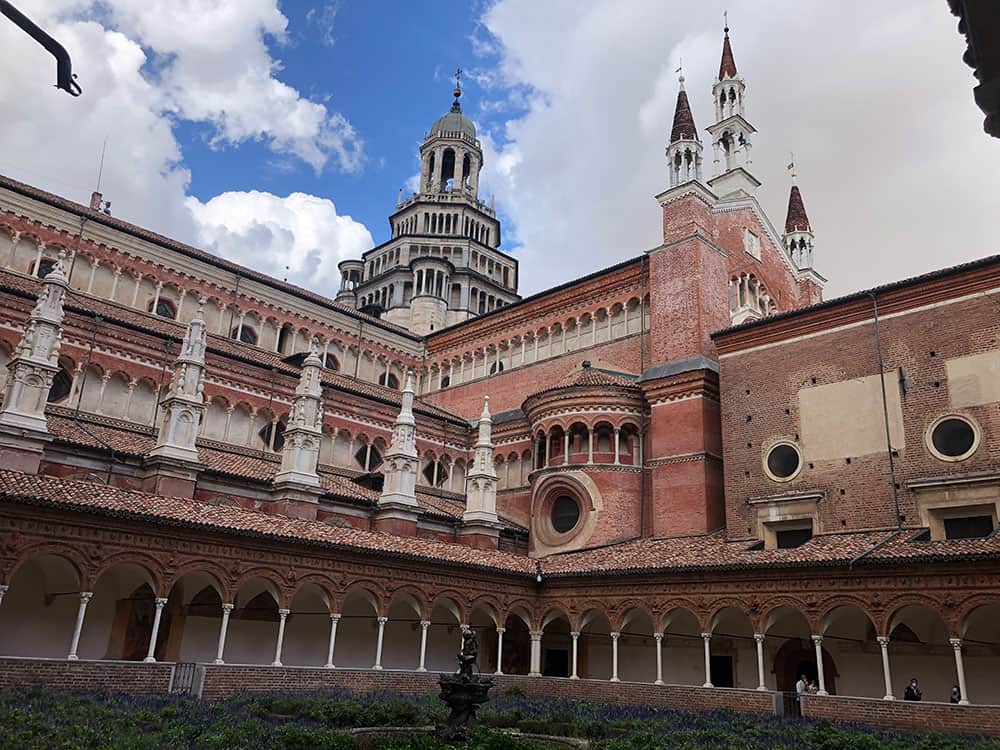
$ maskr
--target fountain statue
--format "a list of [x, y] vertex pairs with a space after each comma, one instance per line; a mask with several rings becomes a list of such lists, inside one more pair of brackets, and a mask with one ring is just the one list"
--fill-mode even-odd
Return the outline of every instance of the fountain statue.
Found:
[[475, 722], [475, 715], [479, 705], [489, 701], [488, 691], [494, 686], [494, 680], [475, 671], [478, 654], [478, 642], [473, 629], [469, 628], [463, 631], [461, 651], [458, 656], [459, 668], [455, 674], [442, 674], [439, 681], [441, 689], [440, 696], [450, 706], [451, 712], [445, 723], [438, 728], [438, 736], [447, 741], [454, 741], [466, 739], [468, 735], [468, 728]]

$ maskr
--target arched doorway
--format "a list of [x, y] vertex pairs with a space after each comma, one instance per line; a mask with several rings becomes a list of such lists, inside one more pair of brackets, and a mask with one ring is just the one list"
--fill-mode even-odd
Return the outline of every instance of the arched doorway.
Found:
[[[783, 692], [794, 692], [796, 683], [801, 675], [805, 675], [810, 685], [818, 685], [818, 672], [816, 664], [815, 650], [812, 642], [789, 638], [779, 649], [774, 658], [774, 671], [777, 689]], [[824, 679], [827, 692], [835, 695], [837, 674], [834, 661], [827, 650], [823, 648]]]

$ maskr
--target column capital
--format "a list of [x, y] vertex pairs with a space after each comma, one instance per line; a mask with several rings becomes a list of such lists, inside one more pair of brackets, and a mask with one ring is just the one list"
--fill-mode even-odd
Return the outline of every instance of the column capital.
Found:
[[755, 633], [753, 637], [754, 637], [754, 640], [758, 643], [763, 643], [765, 640], [765, 634]]
[[290, 609], [284, 608], [279, 608], [278, 610], [279, 616], [283, 618], [287, 617], [290, 613]]
[[471, 630], [471, 626], [468, 624], [460, 624], [460, 629], [462, 633], [468, 632]]
[[707, 632], [702, 632], [701, 636], [706, 642], [711, 640], [712, 634]]
[[231, 613], [234, 608], [234, 604], [232, 603], [223, 603], [222, 606], [223, 611], [227, 613]]
[[378, 624], [383, 625], [388, 621], [388, 617], [378, 617], [377, 620]]
[[953, 649], [957, 651], [961, 649], [962, 642], [961, 638], [949, 638], [949, 642]]
[[499, 635], [500, 635], [504, 634], [506, 629], [505, 627], [500, 627], [496, 628], [496, 630]]
[[432, 624], [431, 621], [427, 620], [421, 620], [419, 624], [422, 629], [426, 629]]
[[542, 639], [543, 633], [542, 631], [529, 631], [530, 639], [533, 641], [539, 641]]
[[4, 594], [8, 591], [9, 587], [9, 586], [5, 584], [1, 584], [3, 585], [0, 585], [0, 595]]
[[818, 645], [822, 643], [823, 639], [823, 635], [810, 635], [811, 639], [814, 643]]
[[80, 597], [81, 601], [88, 602], [93, 597], [94, 593], [92, 592], [80, 592]]
[[613, 639], [611, 640], [617, 641], [619, 638], [621, 634], [620, 632], [611, 632], [609, 636]]
[[662, 641], [663, 637], [663, 633], [659, 632], [653, 634], [654, 639], [658, 642], [658, 643]]
[[578, 639], [580, 635], [580, 631], [571, 631], [570, 634], [572, 639], [574, 640]]
[[877, 636], [877, 641], [882, 648], [886, 648], [888, 646], [890, 639], [888, 636]]
[[167, 603], [168, 599], [164, 597], [159, 597], [154, 600], [155, 607], [158, 609], [162, 609]]
[[329, 618], [333, 621], [338, 622], [341, 618], [341, 613], [331, 613]]

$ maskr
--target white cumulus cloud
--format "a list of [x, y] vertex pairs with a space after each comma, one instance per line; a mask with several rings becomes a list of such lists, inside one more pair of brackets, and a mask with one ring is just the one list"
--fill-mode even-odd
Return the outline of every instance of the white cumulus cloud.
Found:
[[265, 192], [224, 192], [203, 203], [196, 198], [189, 198], [187, 204], [198, 224], [198, 242], [205, 248], [256, 270], [335, 297], [339, 277], [337, 262], [358, 256], [373, 245], [372, 237], [364, 226], [350, 217], [338, 215], [333, 201], [302, 193], [293, 193], [284, 198]]

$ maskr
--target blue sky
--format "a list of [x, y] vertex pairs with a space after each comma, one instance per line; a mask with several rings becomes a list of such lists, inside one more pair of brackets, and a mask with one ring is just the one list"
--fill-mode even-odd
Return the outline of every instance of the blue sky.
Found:
[[[477, 28], [482, 9], [480, 4], [450, 0], [427, 5], [383, 0], [345, 0], [326, 6], [308, 2], [287, 2], [280, 5], [290, 24], [287, 41], [266, 40], [273, 57], [281, 61], [280, 79], [309, 97], [343, 112], [365, 143], [364, 167], [356, 174], [327, 169], [319, 174], [300, 160], [273, 155], [264, 142], [248, 141], [234, 148], [219, 149], [209, 146], [211, 126], [181, 122], [176, 131], [192, 174], [190, 193], [205, 201], [226, 190], [264, 190], [281, 195], [299, 191], [335, 198], [338, 211], [366, 224], [377, 244], [388, 239], [388, 214], [393, 210], [399, 189], [418, 170], [417, 149], [426, 129], [451, 107], [454, 70], [466, 68], [462, 101], [465, 110], [483, 128], [496, 130], [503, 120], [479, 108], [484, 94], [472, 76], [477, 69], [496, 64], [496, 56], [474, 53], [471, 36]], [[503, 96], [503, 91], [492, 91], [493, 96]]]
[[331, 296], [339, 286], [337, 263], [385, 240], [398, 189], [418, 171], [417, 148], [425, 130], [450, 107], [451, 72], [465, 68], [463, 109], [478, 125], [486, 160], [479, 186], [484, 199], [495, 193], [506, 249], [521, 260], [521, 293], [530, 294], [640, 254], [659, 243], [660, 210], [653, 197], [668, 185], [664, 153], [676, 98], [678, 64], [683, 57], [689, 99], [704, 142], [713, 116], [709, 91], [720, 61], [722, 13], [727, 8], [736, 63], [748, 86], [748, 112], [755, 127], [753, 172], [763, 183], [757, 198], [780, 231], [787, 203], [789, 151], [796, 153], [798, 180], [816, 236], [816, 268], [829, 278], [828, 297], [995, 253], [1000, 149], [982, 131], [982, 114], [973, 104], [971, 72], [961, 60], [965, 42], [941, 0], [726, 0], [443, 0], [430, 4], [375, 0], [238, 0], [19, 0], [19, 7], [66, 44], [85, 94], [75, 100], [52, 87], [53, 71], [29, 38], [0, 23], [0, 102], [15, 102], [0, 119], [0, 172], [84, 203], [93, 189], [102, 143], [109, 138], [102, 188], [116, 216]]

